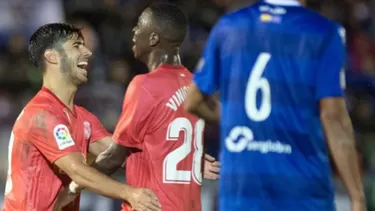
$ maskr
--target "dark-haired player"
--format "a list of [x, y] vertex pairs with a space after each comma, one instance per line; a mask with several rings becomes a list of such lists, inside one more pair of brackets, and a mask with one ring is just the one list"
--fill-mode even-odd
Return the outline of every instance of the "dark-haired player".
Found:
[[221, 103], [221, 148], [220, 210], [254, 211], [335, 211], [332, 172], [328, 157], [329, 150], [352, 199], [352, 211], [362, 211], [366, 210], [363, 187], [359, 171], [351, 122], [345, 105], [344, 94], [345, 82], [343, 69], [345, 58], [345, 31], [341, 26], [301, 6], [297, 0], [264, 0], [230, 14], [224, 15], [212, 30], [202, 59], [197, 68], [193, 83], [186, 100], [186, 109], [202, 117], [216, 119], [217, 114], [213, 112], [207, 113], [205, 99], [219, 90]]
[[[85, 161], [88, 151], [96, 155], [103, 151], [111, 140], [111, 136], [102, 126], [96, 117], [85, 109], [74, 104], [74, 96], [79, 85], [86, 83], [88, 74], [86, 69], [91, 51], [85, 47], [83, 38], [80, 30], [70, 25], [61, 23], [53, 23], [41, 27], [30, 37], [29, 52], [31, 59], [43, 72], [43, 87], [25, 107], [17, 119], [12, 132], [9, 145], [9, 166], [3, 211], [44, 211], [61, 210], [57, 202], [59, 193], [66, 192], [72, 179], [82, 186], [102, 195], [128, 201], [135, 207], [143, 206], [158, 207], [158, 203], [154, 194], [146, 189], [137, 189], [115, 181], [87, 165]], [[79, 211], [79, 197], [62, 210]], [[143, 210], [159, 210], [157, 207]]]
[[[133, 49], [135, 57], [147, 65], [150, 73], [136, 76], [129, 86], [124, 100], [122, 113], [113, 136], [114, 141], [107, 150], [98, 157], [95, 164], [97, 168], [106, 173], [110, 173], [119, 168], [124, 161], [125, 157], [129, 152], [126, 164], [126, 175], [127, 183], [137, 187], [147, 187], [155, 192], [162, 206], [163, 211], [201, 211], [200, 193], [202, 180], [202, 172], [203, 150], [202, 137], [204, 126], [204, 121], [184, 111], [183, 106], [188, 86], [192, 79], [192, 74], [180, 63], [179, 48], [187, 33], [187, 18], [179, 8], [170, 4], [153, 4], [143, 11], [134, 30], [134, 45]], [[132, 211], [131, 207], [125, 202], [121, 208], [125, 211]]]

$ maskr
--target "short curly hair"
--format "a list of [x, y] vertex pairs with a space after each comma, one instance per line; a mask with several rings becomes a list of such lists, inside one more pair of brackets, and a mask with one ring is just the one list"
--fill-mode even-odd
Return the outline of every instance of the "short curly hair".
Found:
[[184, 40], [186, 36], [188, 29], [188, 21], [187, 17], [184, 13], [180, 8], [173, 4], [167, 3], [156, 3], [149, 5], [146, 9], [150, 10], [152, 15], [158, 26], [162, 31], [163, 37], [167, 40], [176, 44], [176, 45], [180, 45]]

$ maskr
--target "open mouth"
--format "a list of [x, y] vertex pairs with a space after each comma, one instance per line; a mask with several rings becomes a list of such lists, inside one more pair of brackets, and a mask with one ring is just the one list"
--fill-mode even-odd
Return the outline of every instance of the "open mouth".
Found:
[[87, 75], [87, 70], [86, 69], [88, 65], [88, 62], [84, 61], [82, 61], [78, 63], [77, 66], [84, 75]]

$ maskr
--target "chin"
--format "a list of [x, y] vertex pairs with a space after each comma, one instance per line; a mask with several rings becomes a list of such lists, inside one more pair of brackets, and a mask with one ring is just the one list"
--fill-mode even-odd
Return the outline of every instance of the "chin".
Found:
[[78, 77], [77, 78], [77, 86], [86, 84], [88, 82], [88, 78], [85, 76], [80, 76]]

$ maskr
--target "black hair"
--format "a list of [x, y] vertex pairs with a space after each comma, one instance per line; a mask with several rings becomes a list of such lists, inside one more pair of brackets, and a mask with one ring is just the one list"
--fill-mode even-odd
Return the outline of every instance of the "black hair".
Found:
[[32, 63], [37, 67], [44, 69], [44, 63], [43, 56], [44, 52], [48, 49], [54, 48], [58, 48], [60, 44], [70, 39], [74, 36], [78, 36], [78, 38], [84, 39], [80, 29], [72, 25], [64, 23], [51, 23], [42, 26], [36, 30], [30, 38], [29, 43], [28, 49], [29, 57]]
[[183, 42], [186, 36], [188, 28], [188, 20], [186, 16], [183, 11], [173, 4], [167, 3], [155, 3], [148, 6], [148, 8], [151, 12], [153, 17], [161, 31], [164, 38], [170, 42], [175, 43], [173, 44], [179, 45]]

